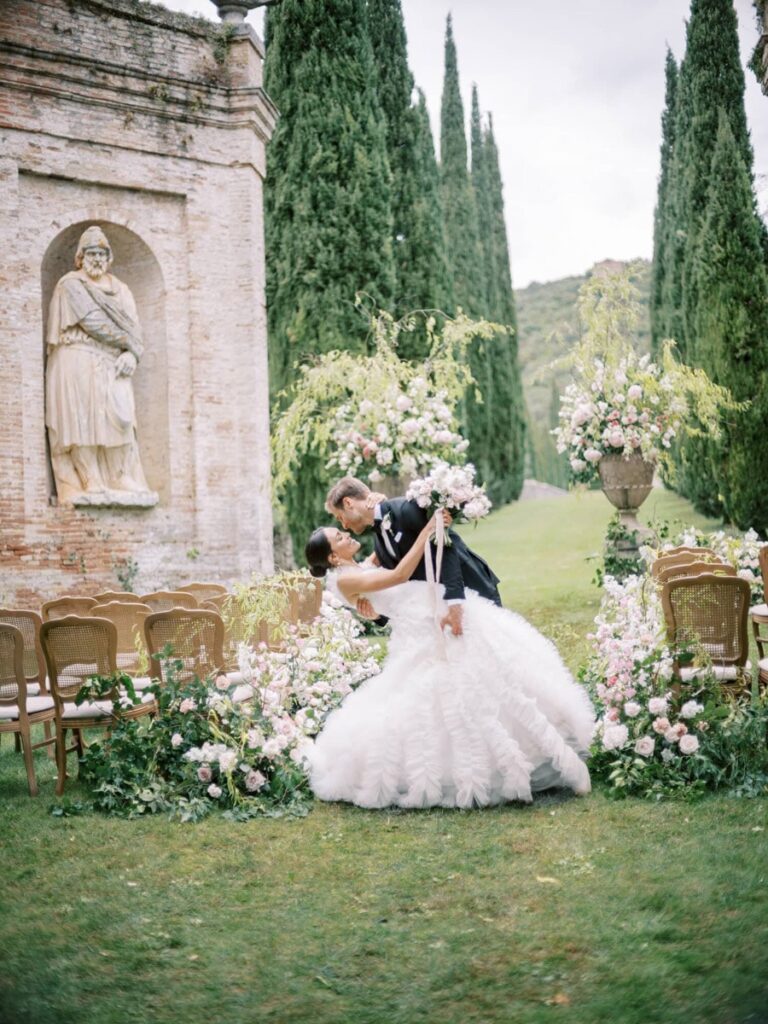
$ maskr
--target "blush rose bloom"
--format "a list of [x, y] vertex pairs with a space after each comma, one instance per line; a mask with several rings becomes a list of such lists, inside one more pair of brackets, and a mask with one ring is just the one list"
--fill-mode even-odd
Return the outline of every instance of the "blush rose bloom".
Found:
[[665, 717], [659, 717], [654, 720], [652, 727], [655, 732], [661, 735], [665, 734], [670, 728], [669, 720]]
[[652, 697], [648, 703], [648, 709], [651, 714], [658, 715], [663, 715], [667, 710], [668, 704], [666, 698], [660, 697]]
[[649, 736], [643, 736], [636, 741], [634, 749], [637, 754], [644, 757], [649, 757], [653, 755], [655, 747], [655, 740]]
[[605, 728], [603, 736], [603, 748], [606, 750], [618, 749], [626, 744], [628, 740], [628, 728], [624, 725], [613, 725]]
[[185, 698], [181, 703], [179, 709], [180, 713], [185, 714], [195, 709], [196, 706], [194, 701], [190, 698]]
[[212, 775], [211, 769], [208, 765], [204, 764], [200, 766], [197, 772], [198, 780], [204, 783], [211, 781]]
[[181, 745], [183, 741], [183, 737], [177, 732], [172, 735], [171, 740], [171, 744], [173, 748], [177, 748]]
[[221, 788], [217, 785], [212, 783], [207, 790], [208, 795], [214, 799], [218, 799], [222, 794]]
[[697, 737], [690, 734], [686, 734], [681, 737], [679, 741], [679, 748], [682, 753], [688, 755], [696, 752], [699, 748], [699, 741]]
[[264, 786], [266, 779], [262, 773], [256, 770], [252, 770], [245, 776], [245, 787], [250, 792], [255, 792], [259, 790]]
[[641, 713], [641, 706], [637, 702], [631, 701], [627, 701], [624, 706], [624, 711], [627, 717], [634, 718]]

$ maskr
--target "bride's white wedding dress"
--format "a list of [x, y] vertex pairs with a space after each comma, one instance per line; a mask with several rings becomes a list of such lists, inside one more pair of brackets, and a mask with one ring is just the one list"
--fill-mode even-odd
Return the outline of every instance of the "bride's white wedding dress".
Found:
[[325, 801], [347, 801], [363, 807], [473, 807], [509, 801], [531, 801], [533, 792], [556, 786], [584, 794], [591, 788], [585, 760], [595, 720], [587, 693], [574, 682], [553, 644], [519, 616], [467, 590], [462, 637], [442, 637], [435, 622], [434, 593], [427, 582], [411, 581], [371, 596], [377, 612], [388, 616], [393, 629], [382, 673], [366, 681], [331, 714], [309, 754], [311, 786], [316, 796]]

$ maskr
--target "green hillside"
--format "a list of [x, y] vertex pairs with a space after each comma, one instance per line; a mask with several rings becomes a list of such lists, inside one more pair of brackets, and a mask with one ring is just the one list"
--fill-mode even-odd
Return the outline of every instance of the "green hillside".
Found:
[[[607, 260], [596, 265], [586, 274], [544, 283], [535, 282], [515, 292], [519, 337], [519, 355], [524, 392], [529, 421], [529, 448], [526, 475], [564, 487], [567, 482], [567, 467], [562, 457], [557, 456], [549, 431], [556, 423], [559, 393], [568, 380], [568, 370], [552, 371], [551, 364], [567, 354], [579, 337], [577, 299], [580, 286], [595, 272], [604, 272], [623, 266], [619, 261]], [[636, 261], [637, 272], [632, 276], [642, 303], [643, 315], [637, 334], [638, 350], [648, 351], [650, 346], [650, 327], [648, 313], [650, 277], [650, 262]]]

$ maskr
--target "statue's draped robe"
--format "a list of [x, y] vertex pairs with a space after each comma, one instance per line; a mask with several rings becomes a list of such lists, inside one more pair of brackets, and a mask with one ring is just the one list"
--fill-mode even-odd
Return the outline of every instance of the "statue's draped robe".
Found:
[[128, 287], [108, 273], [96, 284], [82, 269], [66, 274], [57, 284], [51, 301], [48, 329], [48, 359], [46, 375], [46, 419], [54, 474], [60, 500], [74, 500], [78, 494], [111, 491], [148, 492], [138, 450], [132, 376], [118, 376], [115, 365], [122, 353], [131, 352], [139, 361], [143, 348], [136, 305]]
[[131, 377], [117, 377], [115, 369], [116, 360], [123, 351], [131, 351], [139, 359], [143, 351], [136, 307], [130, 291], [122, 282], [109, 275], [110, 291], [105, 291], [90, 281], [82, 270], [66, 274], [58, 283], [51, 302], [48, 330], [48, 351], [46, 421], [52, 453], [59, 454], [74, 446], [92, 446], [115, 447], [134, 443], [136, 421]]

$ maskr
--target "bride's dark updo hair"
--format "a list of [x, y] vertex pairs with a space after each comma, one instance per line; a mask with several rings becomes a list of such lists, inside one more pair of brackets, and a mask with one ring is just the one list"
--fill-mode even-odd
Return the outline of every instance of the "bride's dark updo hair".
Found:
[[311, 535], [305, 547], [305, 556], [311, 575], [317, 578], [323, 578], [330, 567], [330, 557], [332, 553], [332, 549], [324, 528], [318, 528]]

